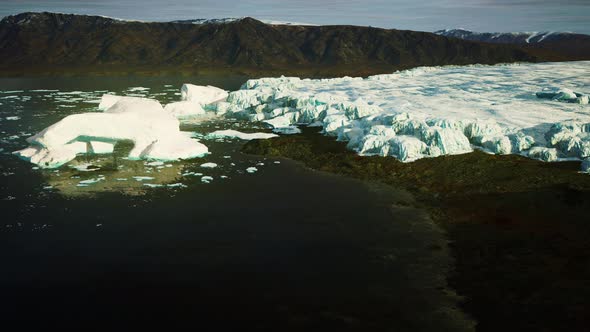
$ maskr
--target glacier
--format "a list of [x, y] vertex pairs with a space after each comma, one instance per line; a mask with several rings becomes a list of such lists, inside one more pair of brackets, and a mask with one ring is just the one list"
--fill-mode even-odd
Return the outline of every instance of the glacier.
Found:
[[322, 126], [322, 133], [347, 142], [347, 146], [361, 155], [392, 156], [406, 163], [422, 158], [465, 153], [478, 149], [495, 154], [518, 154], [545, 161], [572, 159], [582, 160], [586, 166], [590, 157], [590, 108], [586, 105], [590, 80], [589, 75], [590, 61], [555, 63], [423, 67], [364, 78], [348, 77], [325, 79], [303, 79], [295, 77], [249, 79], [238, 91], [230, 92], [225, 102], [219, 103], [211, 110], [227, 117], [264, 123], [277, 132], [286, 131], [296, 125]]
[[128, 157], [136, 159], [174, 160], [198, 157], [208, 153], [207, 147], [178, 128], [180, 124], [196, 116], [196, 121], [234, 119], [260, 123], [275, 133], [245, 133], [234, 130], [219, 130], [203, 135], [204, 139], [238, 138], [244, 140], [273, 138], [281, 134], [298, 134], [301, 126], [321, 127], [321, 133], [345, 142], [348, 148], [364, 156], [374, 155], [395, 157], [403, 162], [410, 162], [423, 158], [468, 153], [476, 149], [495, 154], [517, 154], [548, 162], [563, 160], [581, 160], [583, 172], [590, 170], [590, 107], [587, 103], [590, 81], [588, 75], [590, 61], [556, 63], [423, 67], [367, 77], [347, 77], [324, 79], [303, 79], [295, 77], [249, 79], [239, 90], [230, 92], [212, 86], [182, 85], [179, 101], [173, 101], [163, 107], [157, 100], [134, 96], [103, 95], [98, 106], [99, 112], [70, 115], [27, 140], [31, 146], [14, 153], [44, 168], [57, 167], [84, 153], [109, 154], [118, 140], [131, 140], [135, 144]]

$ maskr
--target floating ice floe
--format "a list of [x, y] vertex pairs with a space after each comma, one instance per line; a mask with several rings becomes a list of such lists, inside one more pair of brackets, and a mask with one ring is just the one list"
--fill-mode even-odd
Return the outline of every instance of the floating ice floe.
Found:
[[77, 186], [82, 187], [97, 183], [101, 181], [105, 180], [104, 176], [98, 176], [100, 177], [84, 180], [80, 181]]
[[208, 162], [208, 163], [201, 164], [200, 167], [205, 168], [214, 168], [218, 166], [217, 164], [212, 162]]
[[278, 135], [270, 133], [245, 133], [234, 130], [220, 130], [211, 133], [206, 136], [209, 138], [236, 138], [244, 140], [261, 139], [267, 139], [275, 137], [278, 137]]
[[[227, 117], [262, 122], [276, 130], [296, 125], [322, 126], [322, 133], [347, 142], [347, 146], [362, 155], [392, 156], [404, 162], [408, 162], [427, 157], [467, 153], [475, 148], [496, 154], [518, 154], [547, 161], [569, 158], [586, 159], [590, 150], [590, 109], [584, 105], [587, 94], [576, 92], [566, 88], [543, 90], [547, 82], [564, 87], [588, 87], [590, 80], [587, 75], [590, 61], [487, 66], [483, 65], [432, 67], [425, 67], [365, 78], [305, 79], [289, 77], [254, 79], [247, 81], [240, 90], [229, 93], [226, 104], [220, 103], [217, 108], [223, 108]], [[545, 91], [536, 98], [531, 98], [535, 91]], [[576, 102], [558, 104], [553, 100]]]
[[31, 144], [28, 148], [14, 152], [18, 156], [44, 168], [55, 168], [75, 158], [80, 153], [112, 153], [115, 142], [123, 140], [131, 141], [135, 144], [128, 157], [132, 159], [145, 159], [168, 160], [186, 159], [203, 156], [209, 152], [206, 146], [191, 138], [189, 133], [180, 132], [179, 121], [164, 110], [158, 101], [149, 99], [129, 97], [120, 97], [117, 101], [101, 113], [87, 113], [70, 115], [26, 140]]
[[290, 135], [291, 134], [297, 134], [301, 133], [301, 130], [296, 126], [284, 126], [286, 127], [282, 127], [274, 128], [273, 131], [274, 133]]
[[213, 177], [209, 176], [204, 176], [202, 177], [201, 178], [201, 182], [206, 183], [211, 183], [209, 182], [213, 181]]
[[156, 167], [160, 166], [164, 166], [165, 165], [164, 162], [160, 161], [153, 161], [145, 163], [145, 166]]
[[248, 167], [246, 170], [246, 172], [250, 173], [254, 173], [258, 171], [259, 170], [255, 167]]
[[8, 116], [10, 117], [6, 117], [5, 119], [11, 121], [15, 121], [20, 119], [20, 117], [18, 116]]
[[130, 87], [132, 88], [128, 88], [127, 90], [132, 92], [139, 91], [149, 91], [150, 89], [151, 88], [143, 87]]
[[187, 185], [186, 185], [182, 183], [174, 183], [170, 184], [165, 185], [169, 188], [187, 188]]
[[133, 176], [133, 178], [137, 181], [145, 181], [152, 180], [156, 179], [154, 177], [146, 176]]

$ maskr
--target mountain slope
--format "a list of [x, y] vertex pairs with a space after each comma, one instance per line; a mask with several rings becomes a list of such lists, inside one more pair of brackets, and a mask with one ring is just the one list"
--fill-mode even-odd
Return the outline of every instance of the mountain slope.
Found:
[[542, 54], [553, 53], [554, 57], [572, 60], [581, 60], [590, 58], [590, 35], [581, 34], [566, 32], [523, 32], [501, 33], [480, 33], [461, 29], [436, 30], [435, 34], [447, 37], [480, 42], [500, 44], [520, 44], [530, 49], [537, 54]]
[[467, 64], [562, 59], [559, 54], [551, 50], [537, 52], [519, 46], [481, 43], [449, 38], [430, 33], [351, 26], [315, 26], [267, 25], [250, 17], [221, 23], [190, 24], [175, 22], [156, 23], [148, 22], [124, 21], [96, 16], [44, 13], [24, 13], [4, 18], [0, 23], [0, 70], [6, 73], [21, 73], [44, 70], [59, 70], [63, 68], [121, 69], [125, 70], [141, 68], [148, 70], [163, 68], [218, 71], [225, 70], [253, 73], [270, 73], [336, 75], [372, 74], [423, 65]]
[[483, 33], [460, 29], [447, 29], [434, 32], [436, 34], [443, 36], [457, 38], [467, 40], [491, 43], [527, 44], [533, 44], [550, 43], [564, 41], [579, 41], [590, 40], [590, 35], [579, 34], [568, 32], [555, 32], [551, 31], [541, 32], [519, 32], [497, 33]]

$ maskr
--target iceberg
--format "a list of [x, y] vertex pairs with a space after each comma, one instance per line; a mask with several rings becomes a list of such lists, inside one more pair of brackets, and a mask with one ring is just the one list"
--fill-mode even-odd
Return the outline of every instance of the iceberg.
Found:
[[123, 97], [101, 113], [86, 113], [70, 115], [43, 130], [37, 134], [27, 139], [31, 146], [13, 153], [43, 168], [56, 168], [74, 159], [80, 153], [111, 153], [117, 141], [125, 140], [133, 142], [134, 146], [129, 154], [129, 158], [138, 159], [173, 160], [186, 159], [203, 156], [209, 152], [206, 146], [191, 138], [189, 134], [180, 131], [178, 119], [164, 110], [158, 101], [144, 98]]
[[178, 102], [168, 103], [164, 108], [165, 111], [180, 119], [185, 118], [204, 115], [206, 113], [201, 104], [193, 102], [187, 101], [182, 101]]

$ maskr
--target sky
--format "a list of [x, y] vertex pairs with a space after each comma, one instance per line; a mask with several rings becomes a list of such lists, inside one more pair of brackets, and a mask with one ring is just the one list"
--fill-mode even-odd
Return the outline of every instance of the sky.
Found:
[[426, 31], [432, 31], [448, 28], [462, 28], [482, 32], [534, 31], [568, 31], [590, 34], [590, 0], [390, 0], [191, 0], [160, 1], [152, 0], [0, 0], [0, 17], [27, 11], [47, 11], [67, 13], [94, 14], [126, 19], [133, 19], [149, 21], [164, 21], [180, 19], [239, 17], [249, 16], [265, 20], [273, 20], [319, 24], [346, 24]]

